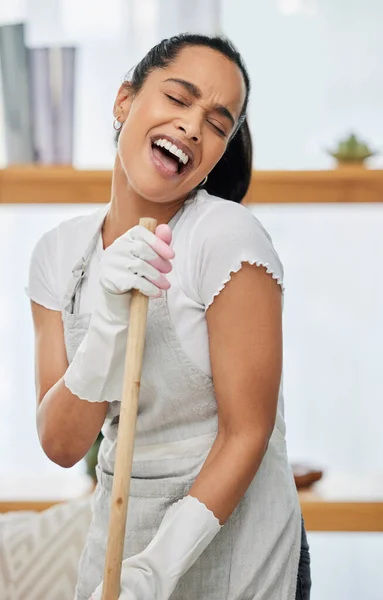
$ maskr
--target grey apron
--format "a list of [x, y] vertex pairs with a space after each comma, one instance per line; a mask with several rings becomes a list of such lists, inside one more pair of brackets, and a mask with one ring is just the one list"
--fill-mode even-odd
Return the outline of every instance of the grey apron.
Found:
[[[212, 379], [191, 362], [183, 349], [169, 315], [166, 293], [160, 299], [150, 299], [141, 385], [124, 554], [125, 559], [143, 550], [154, 536], [168, 507], [187, 493], [198, 475], [216, 436], [218, 422], [216, 401]], [[277, 423], [261, 466], [241, 502], [213, 541], [178, 583], [170, 600], [294, 600], [295, 596], [300, 545], [301, 525], [300, 509], [292, 473], [287, 458], [282, 417], [278, 411]], [[118, 402], [114, 405], [103, 426], [104, 439], [100, 447], [97, 471], [98, 482], [92, 500], [92, 520], [86, 545], [81, 558], [75, 600], [87, 600], [103, 577], [118, 421]], [[85, 254], [75, 266], [64, 300], [62, 313], [68, 361], [71, 361], [89, 326], [90, 315], [79, 313], [81, 288], [92, 255], [99, 240], [104, 214]], [[178, 219], [187, 218], [188, 209], [184, 207], [170, 222], [176, 240]]]

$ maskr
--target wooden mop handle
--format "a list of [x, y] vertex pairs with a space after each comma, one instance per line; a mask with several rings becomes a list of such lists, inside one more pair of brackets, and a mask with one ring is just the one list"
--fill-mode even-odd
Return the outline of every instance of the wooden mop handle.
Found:
[[[110, 513], [108, 540], [106, 553], [102, 600], [117, 600], [120, 594], [120, 582], [130, 485], [140, 385], [146, 329], [148, 304], [148, 297], [133, 289], [131, 299], [129, 325], [124, 377], [118, 433]], [[154, 233], [157, 225], [156, 219], [141, 218], [139, 224]]]

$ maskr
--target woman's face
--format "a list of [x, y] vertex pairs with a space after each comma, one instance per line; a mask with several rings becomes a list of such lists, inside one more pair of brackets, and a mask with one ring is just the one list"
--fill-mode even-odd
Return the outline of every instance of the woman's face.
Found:
[[240, 69], [221, 53], [205, 47], [196, 46], [182, 49], [174, 63], [164, 69], [157, 69], [150, 73], [139, 93], [133, 97], [126, 85], [121, 87], [115, 103], [115, 115], [123, 124], [118, 143], [118, 155], [130, 185], [142, 198], [157, 202], [168, 202], [185, 196], [206, 177], [223, 155], [241, 112], [246, 92], [245, 85]]

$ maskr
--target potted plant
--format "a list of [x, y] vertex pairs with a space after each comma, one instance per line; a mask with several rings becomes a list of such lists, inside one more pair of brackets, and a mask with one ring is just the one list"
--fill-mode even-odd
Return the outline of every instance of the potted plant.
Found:
[[354, 166], [365, 167], [365, 161], [370, 157], [377, 154], [377, 152], [372, 150], [369, 146], [352, 133], [348, 138], [340, 141], [335, 149], [329, 152], [337, 161], [338, 168]]

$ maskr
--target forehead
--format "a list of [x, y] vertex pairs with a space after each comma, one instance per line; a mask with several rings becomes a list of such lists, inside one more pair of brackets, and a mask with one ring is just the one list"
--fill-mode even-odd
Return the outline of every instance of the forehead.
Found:
[[154, 72], [160, 82], [170, 77], [187, 80], [194, 84], [200, 89], [202, 101], [222, 104], [231, 110], [238, 117], [245, 99], [246, 89], [242, 74], [238, 66], [224, 55], [210, 48], [198, 46], [194, 46], [182, 49], [172, 64], [165, 68]]

